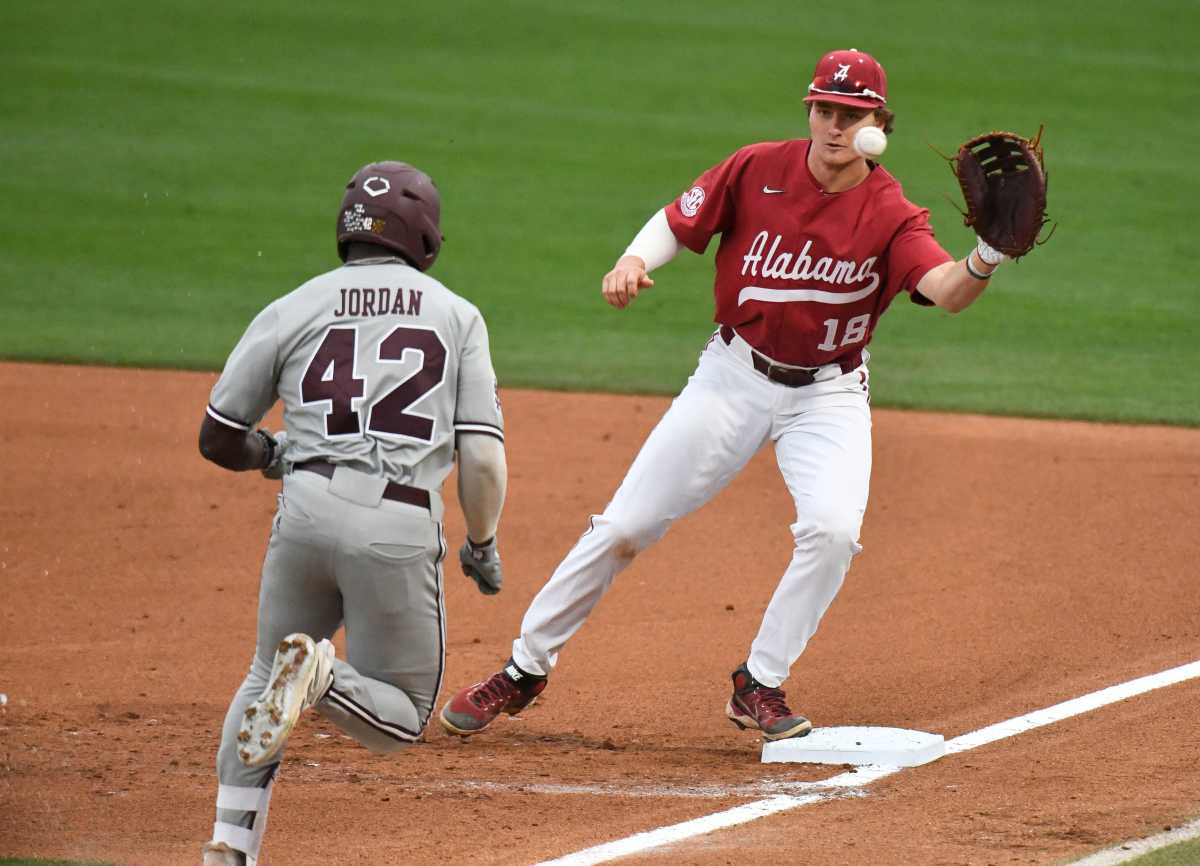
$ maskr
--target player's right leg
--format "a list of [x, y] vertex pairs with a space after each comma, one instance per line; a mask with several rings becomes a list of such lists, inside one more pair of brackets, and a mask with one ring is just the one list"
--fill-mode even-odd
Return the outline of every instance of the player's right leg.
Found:
[[701, 506], [727, 485], [765, 442], [770, 432], [773, 385], [753, 371], [723, 358], [720, 350], [710, 346], [692, 377], [645, 442], [604, 513], [592, 517], [587, 529], [534, 599], [526, 613], [509, 662], [489, 678], [457, 692], [443, 708], [441, 720], [448, 731], [466, 736], [481, 731], [502, 713], [516, 713], [540, 693], [562, 647], [582, 625], [618, 575], [643, 550], [663, 536], [674, 521]]
[[316, 705], [325, 698], [332, 686], [335, 657], [334, 647], [328, 639], [316, 640], [304, 633], [292, 633], [281, 640], [276, 649], [266, 687], [244, 711], [238, 736], [240, 760], [249, 767], [261, 767], [271, 762], [282, 748], [303, 711]]
[[445, 636], [441, 562], [445, 547], [440, 524], [427, 508], [384, 500], [376, 509], [349, 504], [354, 518], [346, 521], [346, 534], [335, 561], [346, 625], [346, 661], [339, 665], [335, 684], [318, 710], [363, 745], [377, 752], [393, 752], [418, 740], [430, 718], [443, 673]]
[[517, 667], [511, 657], [501, 669], [486, 679], [460, 690], [443, 706], [439, 719], [446, 732], [466, 737], [480, 732], [502, 713], [515, 715], [533, 704], [547, 684], [547, 677], [529, 674]]

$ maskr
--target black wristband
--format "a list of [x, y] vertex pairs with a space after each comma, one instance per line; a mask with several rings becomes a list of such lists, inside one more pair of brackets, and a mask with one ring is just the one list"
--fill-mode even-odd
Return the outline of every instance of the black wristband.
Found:
[[495, 541], [495, 536], [493, 536], [486, 541], [481, 543], [476, 543], [467, 535], [467, 540], [468, 546], [475, 550], [483, 550], [493, 545]]

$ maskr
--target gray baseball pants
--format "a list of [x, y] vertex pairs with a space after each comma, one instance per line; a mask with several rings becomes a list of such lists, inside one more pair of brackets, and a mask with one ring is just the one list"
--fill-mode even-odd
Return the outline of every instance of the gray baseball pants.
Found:
[[261, 576], [256, 649], [250, 670], [233, 699], [225, 719], [217, 762], [219, 785], [214, 839], [246, 853], [248, 865], [258, 857], [276, 765], [254, 769], [243, 766], [237, 755], [237, 737], [244, 711], [265, 689], [278, 643], [289, 634], [300, 631], [319, 641], [345, 625], [345, 658], [335, 661], [333, 688], [315, 709], [373, 752], [392, 752], [418, 739], [432, 712], [444, 668], [444, 618], [441, 563], [446, 549], [441, 529], [442, 501], [432, 492], [430, 509], [382, 498], [382, 481], [339, 466], [332, 479], [300, 469], [285, 476]]

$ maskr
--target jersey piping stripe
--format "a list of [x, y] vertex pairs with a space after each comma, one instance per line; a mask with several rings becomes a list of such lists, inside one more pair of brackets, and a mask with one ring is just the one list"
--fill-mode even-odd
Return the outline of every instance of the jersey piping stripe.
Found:
[[420, 731], [413, 732], [399, 725], [384, 721], [374, 714], [354, 701], [345, 694], [332, 688], [325, 698], [331, 703], [348, 713], [357, 717], [368, 725], [389, 737], [405, 742], [413, 742], [419, 737]]
[[460, 422], [455, 424], [455, 429], [456, 433], [478, 433], [492, 436], [504, 442], [503, 430], [493, 425], [477, 422]]
[[247, 423], [231, 418], [220, 413], [210, 404], [207, 407], [207, 414], [215, 420], [225, 425], [239, 430], [246, 431], [250, 430], [251, 425]]

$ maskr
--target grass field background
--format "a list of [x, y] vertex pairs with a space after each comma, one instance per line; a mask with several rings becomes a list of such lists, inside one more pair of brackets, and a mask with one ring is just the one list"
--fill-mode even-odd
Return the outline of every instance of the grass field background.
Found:
[[446, 246], [433, 274], [478, 304], [489, 320], [502, 385], [671, 393], [682, 386], [711, 327], [711, 257], [687, 254], [658, 273], [658, 286], [627, 312], [612, 311], [599, 300], [598, 280], [648, 216], [741, 143], [806, 135], [800, 96], [821, 51], [851, 45], [875, 53], [886, 65], [898, 125], [885, 161], [915, 201], [930, 207], [941, 242], [960, 256], [974, 240], [944, 196], [959, 197], [952, 175], [925, 142], [950, 152], [963, 138], [995, 126], [1031, 133], [1045, 122], [1051, 215], [1061, 222], [1051, 243], [1002, 273], [976, 308], [954, 317], [899, 301], [884, 319], [872, 348], [876, 405], [1200, 424], [1200, 300], [1189, 246], [1200, 177], [1195, 169], [1200, 116], [1186, 106], [1200, 88], [1200, 64], [1189, 42], [1200, 27], [1200, 6], [1175, 2], [1009, 3], [1000, 11], [946, 3], [870, 3], [818, 8], [789, 2], [622, 4], [598, 0], [351, 5], [173, 0], [157, 3], [48, 2], [0, 7], [2, 209], [0, 213], [0, 357], [216, 369], [256, 310], [308, 277], [336, 265], [332, 227], [343, 184], [358, 165], [381, 157], [408, 160], [433, 174], [443, 193]]

